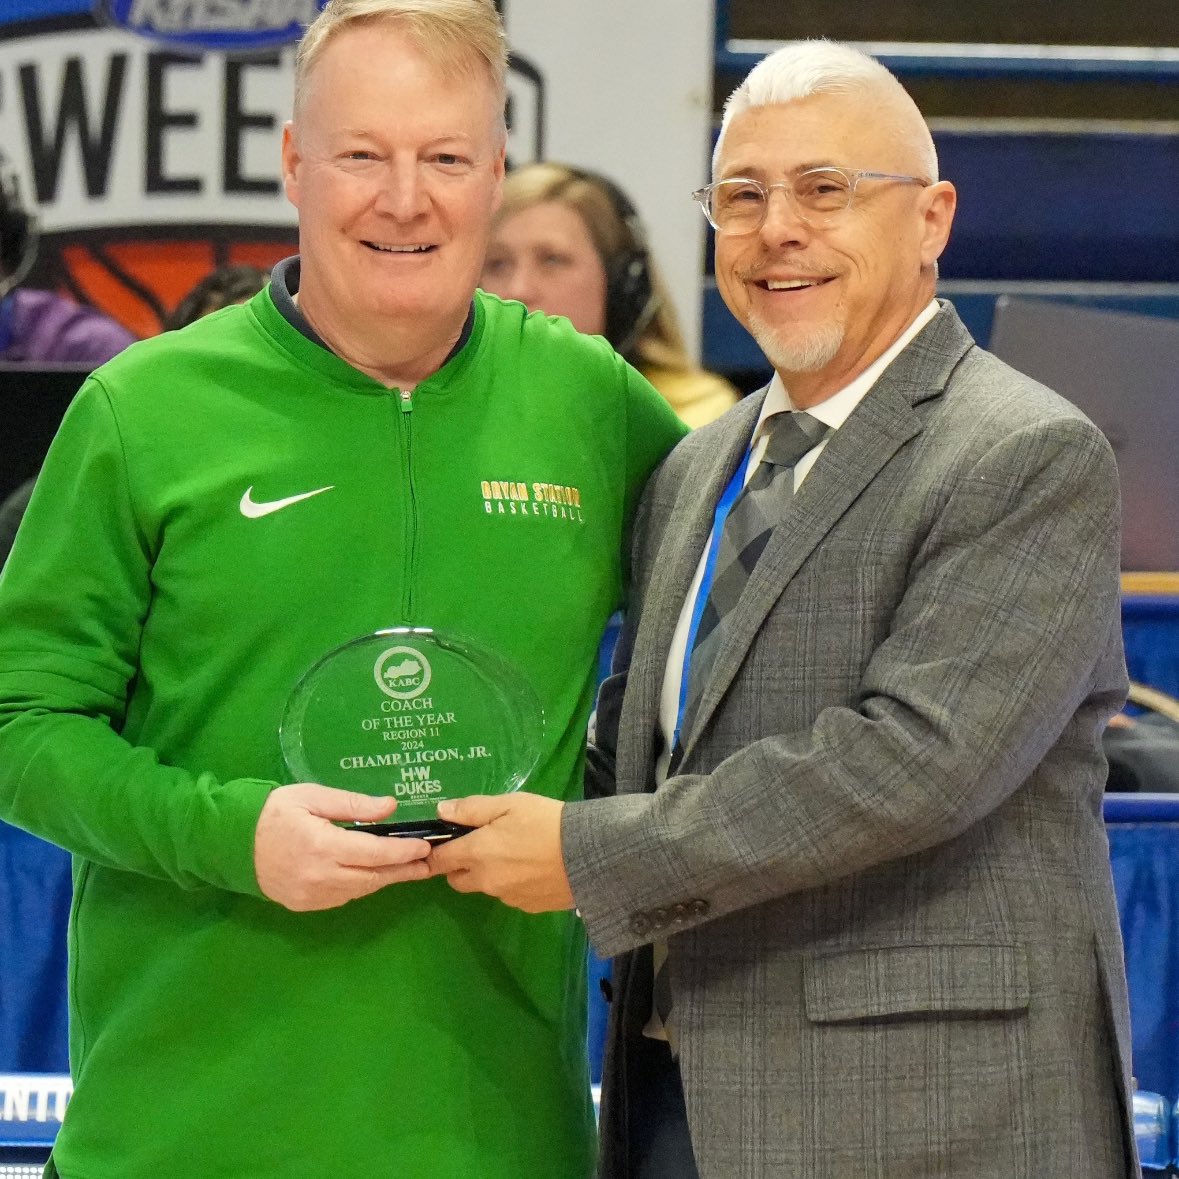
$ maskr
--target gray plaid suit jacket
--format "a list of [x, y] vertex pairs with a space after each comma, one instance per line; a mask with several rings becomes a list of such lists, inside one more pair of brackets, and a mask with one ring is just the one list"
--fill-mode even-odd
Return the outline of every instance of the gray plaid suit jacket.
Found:
[[633, 597], [619, 652], [623, 669], [603, 686], [588, 785], [613, 777], [619, 796], [565, 807], [562, 846], [575, 898], [599, 953], [619, 956], [604, 1081], [602, 1175], [627, 1176], [625, 1125], [637, 1102], [624, 1085], [627, 1046], [650, 1011], [649, 941], [667, 937], [687, 1112], [702, 1179], [1047, 1179], [1108, 1179], [1136, 1175], [1129, 1107], [1130, 1041], [1121, 943], [1100, 805], [1105, 771], [1099, 736], [1127, 690], [1120, 631], [1117, 472], [1100, 431], [1066, 402], [977, 347], [946, 303], [832, 437], [783, 517], [739, 605], [740, 618], [719, 654], [678, 774], [654, 790], [658, 701], [671, 637], [723, 487], [748, 444], [764, 393], [683, 440], [649, 484], [637, 524]]

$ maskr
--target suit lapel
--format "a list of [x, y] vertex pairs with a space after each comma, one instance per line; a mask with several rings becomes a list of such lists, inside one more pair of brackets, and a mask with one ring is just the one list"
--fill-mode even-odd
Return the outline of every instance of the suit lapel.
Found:
[[941, 311], [887, 369], [841, 427], [831, 437], [795, 497], [784, 501], [782, 514], [729, 622], [685, 741], [685, 757], [689, 755], [697, 739], [731, 683], [765, 619], [803, 562], [903, 445], [922, 431], [922, 422], [913, 407], [919, 402], [941, 395], [955, 366], [973, 343], [952, 307], [944, 303]]
[[620, 727], [617, 778], [620, 789], [643, 790], [654, 762], [660, 699], [670, 645], [689, 589], [713, 525], [716, 505], [746, 450], [765, 396], [765, 390], [747, 397], [726, 416], [711, 453], [691, 468], [678, 490], [673, 510], [665, 521], [652, 520], [652, 528], [664, 527], [649, 586], [640, 605], [640, 617]]

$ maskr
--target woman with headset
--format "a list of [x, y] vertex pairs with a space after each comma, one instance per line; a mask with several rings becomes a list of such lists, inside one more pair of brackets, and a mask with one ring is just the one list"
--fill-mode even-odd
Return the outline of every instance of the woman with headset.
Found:
[[714, 419], [738, 401], [738, 392], [721, 378], [700, 368], [689, 358], [666, 286], [649, 254], [645, 234], [633, 204], [616, 184], [597, 174], [548, 161], [514, 169], [505, 179], [502, 206], [497, 216], [480, 283], [488, 292], [524, 303], [529, 309], [567, 317], [580, 332], [602, 335], [655, 386], [685, 423], [694, 428]]

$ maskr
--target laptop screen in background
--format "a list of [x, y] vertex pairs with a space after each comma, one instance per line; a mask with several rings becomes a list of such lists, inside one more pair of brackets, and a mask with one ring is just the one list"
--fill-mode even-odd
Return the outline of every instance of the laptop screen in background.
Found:
[[989, 350], [1008, 363], [1074, 402], [1106, 435], [1116, 454], [1121, 485], [1123, 522], [1122, 567], [1124, 571], [1179, 571], [1179, 320], [1099, 310], [1080, 306], [1002, 295], [997, 302]]

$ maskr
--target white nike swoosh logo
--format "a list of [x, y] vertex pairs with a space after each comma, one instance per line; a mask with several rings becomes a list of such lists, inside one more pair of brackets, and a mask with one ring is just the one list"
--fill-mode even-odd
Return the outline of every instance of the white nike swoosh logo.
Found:
[[244, 517], [251, 519], [260, 518], [281, 510], [289, 506], [335, 488], [333, 484], [317, 489], [272, 501], [257, 502], [252, 499], [252, 485], [244, 492], [239, 505], [241, 513]]

